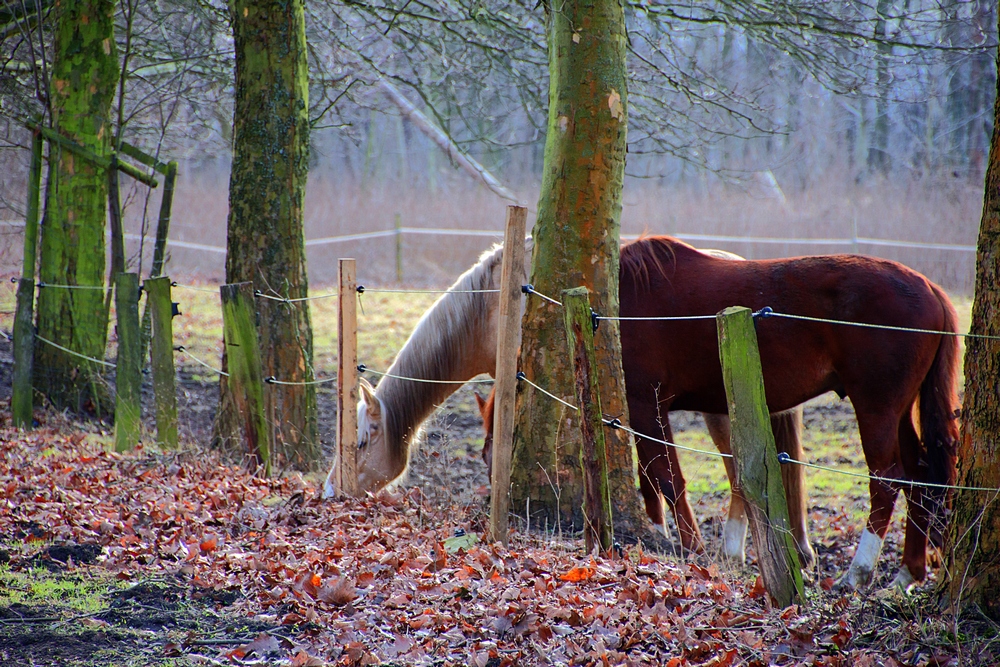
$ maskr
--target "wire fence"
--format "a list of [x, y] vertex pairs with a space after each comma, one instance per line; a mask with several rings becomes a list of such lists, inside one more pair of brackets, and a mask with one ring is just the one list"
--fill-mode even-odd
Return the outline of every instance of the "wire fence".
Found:
[[[815, 317], [778, 312], [767, 306], [753, 313], [754, 319], [779, 318], [808, 322], [931, 335], [945, 335], [994, 340], [1000, 340], [1000, 336], [953, 332]], [[816, 463], [794, 459], [785, 453], [779, 453], [779, 460], [782, 464], [803, 466], [831, 473], [891, 484], [983, 492], [1000, 493], [1000, 488], [935, 484], [847, 471]], [[705, 456], [720, 458], [732, 458], [729, 454], [685, 446], [633, 430], [616, 419], [602, 418], [603, 423], [610, 428], [620, 429], [635, 437]], [[494, 379], [450, 380], [412, 377], [376, 370], [360, 363], [357, 368], [360, 373], [406, 381], [439, 384], [492, 384]], [[474, 290], [375, 288], [358, 285], [356, 291], [359, 297], [365, 293], [425, 294], [432, 293], [499, 293], [499, 289]], [[601, 321], [688, 321], [717, 319], [715, 314], [652, 317], [602, 316], [594, 313], [594, 323]], [[698, 235], [686, 235], [677, 238], [702, 241], [793, 242], [797, 240], [756, 237], [751, 238]], [[292, 298], [268, 294], [256, 289], [254, 297], [277, 302], [292, 303], [339, 297], [339, 292]], [[115, 363], [82, 354], [36, 334], [37, 340], [78, 358], [110, 368], [116, 368]], [[319, 385], [336, 382], [336, 376], [300, 381], [283, 380], [269, 375], [264, 381], [269, 384], [287, 386]], [[228, 373], [211, 365], [193, 354], [183, 344], [173, 348], [195, 363], [220, 376], [228, 377]], [[516, 378], [542, 394], [573, 410], [578, 408], [535, 383], [519, 372]], [[318, 239], [314, 244], [338, 242], [398, 234], [396, 230], [384, 232]], [[103, 286], [69, 285], [38, 282], [37, 288], [96, 290], [104, 291], [109, 288]], [[563, 306], [562, 302], [537, 290], [530, 283], [521, 287], [522, 294], [536, 296], [556, 306]], [[873, 242], [878, 240], [860, 238], [855, 240], [817, 239], [809, 241], [819, 244]], [[181, 289], [219, 294], [217, 289], [171, 282], [172, 286]], [[946, 244], [910, 244], [906, 247], [924, 247], [954, 249], [969, 249], [964, 247]], [[428, 230], [427, 233], [464, 233], [472, 230]], [[902, 242], [884, 241], [888, 245], [907, 245]], [[0, 332], [6, 340], [12, 339], [7, 333]], [[406, 233], [414, 229], [401, 228]]]
[[[768, 306], [753, 313], [754, 319], [776, 317], [820, 323], [933, 335], [945, 335], [985, 339], [1000, 340], [1000, 336], [996, 336], [884, 325], [794, 315], [776, 312]], [[832, 473], [856, 477], [888, 484], [993, 493], [1000, 494], [1000, 488], [951, 485], [885, 477], [841, 470], [819, 464], [796, 460], [783, 452], [778, 455], [779, 463], [800, 465]], [[621, 424], [619, 420], [605, 417], [601, 419], [605, 425], [623, 430], [634, 436], [675, 448], [703, 455], [732, 459], [732, 455], [684, 446], [638, 432]], [[620, 320], [683, 321], [695, 319], [716, 319], [715, 315], [647, 317], [603, 317], [595, 314], [593, 320]], [[529, 380], [523, 372], [518, 372], [517, 379], [526, 383], [544, 395], [574, 410], [578, 408]], [[522, 287], [523, 294], [532, 294], [552, 303], [562, 306], [560, 302], [536, 290], [529, 284]]]

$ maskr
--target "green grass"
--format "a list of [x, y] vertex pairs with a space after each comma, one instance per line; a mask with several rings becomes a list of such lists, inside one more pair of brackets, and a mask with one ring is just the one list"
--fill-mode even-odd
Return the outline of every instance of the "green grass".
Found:
[[107, 593], [121, 586], [111, 575], [101, 577], [98, 570], [88, 569], [86, 576], [61, 572], [53, 572], [41, 567], [15, 571], [10, 570], [8, 566], [4, 565], [0, 567], [0, 607], [7, 607], [13, 604], [19, 604], [31, 607], [55, 607], [72, 610], [81, 614], [94, 614], [107, 608]]

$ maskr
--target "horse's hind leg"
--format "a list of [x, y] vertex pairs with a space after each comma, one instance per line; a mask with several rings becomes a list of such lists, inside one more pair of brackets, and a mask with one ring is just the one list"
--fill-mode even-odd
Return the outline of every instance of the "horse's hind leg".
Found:
[[[896, 486], [884, 481], [873, 479], [869, 483], [871, 503], [869, 518], [848, 571], [838, 584], [842, 587], [857, 588], [868, 583], [877, 563], [881, 550], [883, 540], [888, 529], [898, 490]], [[897, 439], [898, 420], [884, 413], [862, 411], [856, 403], [856, 411], [863, 448], [870, 473], [874, 476], [897, 479], [902, 476], [903, 470], [898, 456]]]
[[[782, 479], [785, 491], [791, 530], [802, 565], [809, 568], [815, 562], [815, 554], [809, 540], [807, 520], [807, 503], [804, 479], [805, 470], [802, 465], [789, 463], [781, 466]], [[772, 415], [771, 422], [777, 451], [787, 453], [794, 461], [803, 461], [804, 453], [801, 440], [803, 425], [803, 409], [801, 405], [792, 410]]]
[[[924, 501], [925, 495], [923, 486], [911, 486], [906, 489], [907, 516], [902, 560], [903, 564], [892, 583], [905, 591], [912, 583], [922, 581], [926, 574], [926, 559], [927, 539], [930, 522], [930, 513]], [[913, 425], [910, 411], [906, 411], [901, 418], [899, 426], [899, 439], [900, 455], [904, 470], [908, 479], [919, 481], [924, 479], [920, 464], [920, 442]]]

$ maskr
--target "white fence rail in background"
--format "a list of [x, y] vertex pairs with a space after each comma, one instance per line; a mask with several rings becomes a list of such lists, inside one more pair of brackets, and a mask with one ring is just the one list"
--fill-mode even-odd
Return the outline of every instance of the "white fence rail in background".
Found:
[[[670, 234], [682, 241], [716, 243], [737, 243], [775, 245], [833, 246], [856, 247], [866, 245], [873, 246], [968, 252], [976, 253], [976, 245], [946, 244], [860, 237], [853, 238], [793, 238], [709, 235], [681, 233]], [[345, 242], [378, 238], [394, 237], [400, 233], [409, 234], [494, 237], [499, 240], [504, 236], [502, 230], [481, 230], [434, 228], [401, 227], [397, 229], [305, 240], [305, 246], [310, 247]], [[179, 247], [225, 253], [225, 248], [191, 243], [170, 239], [167, 244]], [[623, 240], [637, 240], [640, 235], [622, 235]], [[138, 240], [139, 235], [125, 234], [126, 238]]]
[[[866, 237], [842, 238], [783, 238], [779, 237], [694, 234], [681, 232], [670, 234], [683, 241], [709, 243], [737, 243], [771, 245], [829, 246], [842, 246], [852, 248], [867, 246], [937, 250], [975, 253], [977, 248], [973, 245], [922, 242]], [[361, 240], [392, 237], [402, 234], [491, 237], [500, 240], [503, 236], [503, 230], [483, 230], [444, 228], [401, 227], [393, 229], [310, 239], [305, 240], [305, 247], [312, 247]], [[168, 246], [224, 254], [227, 248], [173, 239], [168, 239]], [[24, 226], [22, 221], [0, 221], [0, 226], [18, 228]], [[124, 234], [127, 240], [141, 240], [142, 236], [135, 234]], [[623, 235], [622, 240], [636, 240], [640, 235]]]

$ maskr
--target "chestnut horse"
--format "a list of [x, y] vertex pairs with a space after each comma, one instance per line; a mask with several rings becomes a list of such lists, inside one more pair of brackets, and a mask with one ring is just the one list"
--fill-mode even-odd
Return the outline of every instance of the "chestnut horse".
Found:
[[[420, 425], [441, 402], [464, 382], [482, 373], [494, 374], [499, 298], [496, 292], [478, 292], [498, 289], [503, 247], [497, 246], [483, 254], [478, 263], [462, 274], [422, 317], [376, 389], [362, 379], [358, 413], [358, 472], [361, 490], [378, 490], [401, 476], [408, 465], [411, 445], [417, 438]], [[683, 486], [683, 478], [673, 473], [672, 461], [663, 450], [639, 449], [640, 487], [648, 514], [656, 530], [667, 537], [663, 504], [664, 498], [673, 511], [682, 547], [692, 551], [702, 551], [703, 541]], [[793, 534], [801, 558], [808, 563], [815, 558], [808, 537], [801, 467], [783, 469]], [[733, 496], [725, 529], [724, 549], [727, 557], [743, 562], [747, 519], [740, 497]], [[793, 412], [772, 416], [778, 447], [796, 458], [801, 458], [799, 435], [801, 415]], [[712, 436], [720, 450], [728, 451], [728, 415], [723, 412], [704, 415]], [[324, 485], [324, 498], [337, 494], [333, 482], [337, 465], [335, 460]], [[704, 252], [729, 261], [743, 259], [730, 253], [709, 250]], [[399, 377], [422, 378], [435, 382], [414, 382]], [[530, 257], [531, 239], [526, 239], [526, 251]]]
[[[899, 490], [906, 490], [907, 508], [903, 563], [893, 584], [905, 588], [925, 577], [927, 536], [939, 545], [948, 495], [943, 488], [911, 485], [907, 481], [946, 485], [954, 484], [957, 437], [957, 399], [958, 345], [956, 337], [769, 316], [756, 325], [769, 411], [783, 411], [830, 390], [851, 399], [856, 413], [866, 462], [875, 479], [870, 480], [871, 512], [852, 563], [841, 584], [853, 588], [867, 582], [876, 563]], [[646, 238], [622, 248], [620, 296], [621, 316], [649, 318], [712, 314], [734, 304], [758, 310], [768, 305], [779, 314], [953, 333], [957, 330], [957, 315], [946, 293], [923, 276], [895, 262], [861, 256], [843, 255], [735, 262], [719, 260], [670, 237]], [[674, 408], [719, 413], [727, 408], [714, 320], [621, 320], [622, 355], [631, 427], [636, 431], [672, 439], [664, 413]], [[637, 439], [640, 461], [667, 455], [671, 480], [658, 480], [661, 489], [683, 490], [685, 484], [674, 449], [641, 437]], [[921, 440], [912, 420], [913, 407], [919, 408]], [[492, 413], [491, 401], [479, 401], [484, 416]]]

